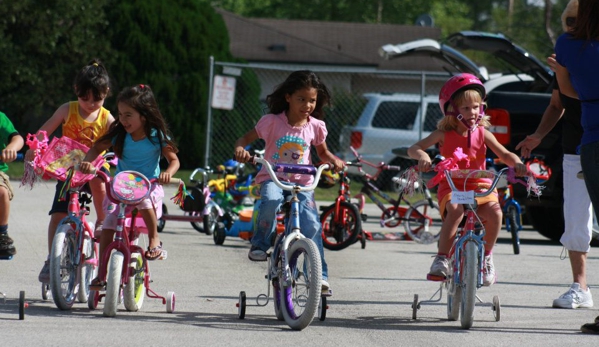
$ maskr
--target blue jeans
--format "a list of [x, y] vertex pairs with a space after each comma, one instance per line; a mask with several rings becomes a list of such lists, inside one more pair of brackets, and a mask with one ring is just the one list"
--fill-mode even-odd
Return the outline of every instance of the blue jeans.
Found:
[[599, 142], [592, 143], [581, 146], [580, 153], [581, 166], [585, 179], [585, 184], [594, 209], [595, 215], [599, 217], [599, 180], [595, 178], [599, 177]]
[[[260, 188], [261, 202], [259, 209], [255, 231], [251, 240], [252, 245], [259, 247], [262, 251], [267, 251], [271, 245], [270, 241], [276, 227], [276, 214], [284, 200], [291, 192], [283, 190], [275, 185], [276, 184], [269, 180], [262, 183]], [[304, 236], [312, 240], [316, 244], [320, 254], [322, 265], [322, 278], [328, 281], [328, 268], [325, 260], [321, 234], [322, 228], [313, 195], [313, 191], [307, 191], [298, 193], [301, 232]]]

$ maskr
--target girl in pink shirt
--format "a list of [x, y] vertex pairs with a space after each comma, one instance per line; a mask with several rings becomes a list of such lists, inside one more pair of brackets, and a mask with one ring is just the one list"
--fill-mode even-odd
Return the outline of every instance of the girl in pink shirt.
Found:
[[[517, 156], [500, 144], [492, 133], [484, 128], [489, 126], [488, 116], [484, 115], [484, 100], [486, 93], [482, 82], [476, 77], [470, 74], [461, 74], [451, 77], [442, 88], [439, 97], [440, 107], [445, 116], [439, 123], [435, 131], [409, 148], [408, 153], [412, 158], [418, 160], [418, 168], [420, 172], [428, 172], [431, 166], [431, 158], [424, 150], [438, 143], [442, 155], [447, 158], [451, 158], [458, 147], [469, 159], [457, 163], [460, 169], [486, 169], [485, 163], [487, 146], [507, 165], [514, 167], [517, 175], [523, 175], [527, 172], [526, 167]], [[458, 226], [464, 214], [463, 205], [451, 203], [451, 188], [444, 178], [439, 184], [438, 197], [443, 223], [441, 227], [438, 251], [427, 278], [434, 280], [445, 278], [449, 271], [448, 255]], [[478, 207], [477, 212], [485, 224], [485, 261], [483, 275], [483, 284], [489, 286], [497, 280], [492, 257], [492, 250], [496, 242], [502, 224], [502, 213], [496, 192], [483, 198], [477, 198]], [[490, 182], [486, 180], [470, 180], [468, 190], [487, 189]], [[455, 182], [457, 187], [464, 187], [463, 183]]]
[[[335, 171], [343, 168], [344, 163], [329, 151], [326, 144], [327, 129], [323, 120], [324, 116], [322, 109], [324, 105], [329, 103], [330, 97], [329, 90], [312, 71], [297, 71], [290, 74], [286, 80], [271, 94], [267, 96], [267, 103], [271, 113], [262, 117], [254, 128], [235, 142], [235, 159], [240, 162], [247, 162], [251, 156], [244, 148], [259, 138], [264, 139], [266, 144], [264, 158], [273, 164], [280, 163], [311, 164], [310, 147], [314, 146], [321, 161], [333, 163]], [[248, 256], [251, 261], [265, 261], [267, 257], [266, 252], [271, 246], [270, 240], [276, 226], [276, 213], [288, 193], [279, 188], [271, 181], [267, 172], [263, 168], [256, 177], [256, 182], [261, 184], [260, 192], [261, 200], [257, 221], [257, 228], [251, 240], [252, 245]], [[302, 226], [302, 234], [314, 241], [319, 250], [322, 262], [322, 292], [326, 295], [331, 293], [328, 281], [328, 269], [324, 257], [321, 233], [321, 225], [312, 190], [299, 193], [300, 205], [300, 222]], [[312, 183], [314, 177], [306, 175], [278, 173], [279, 180], [307, 185]]]

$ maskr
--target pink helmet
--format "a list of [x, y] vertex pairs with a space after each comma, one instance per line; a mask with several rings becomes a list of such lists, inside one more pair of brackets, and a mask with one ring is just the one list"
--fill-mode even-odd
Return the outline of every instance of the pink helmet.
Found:
[[439, 96], [439, 105], [444, 115], [450, 115], [457, 116], [457, 114], [447, 114], [447, 109], [456, 93], [466, 89], [474, 89], [478, 91], [484, 101], [486, 94], [484, 85], [476, 76], [466, 73], [461, 73], [450, 78], [441, 89]]

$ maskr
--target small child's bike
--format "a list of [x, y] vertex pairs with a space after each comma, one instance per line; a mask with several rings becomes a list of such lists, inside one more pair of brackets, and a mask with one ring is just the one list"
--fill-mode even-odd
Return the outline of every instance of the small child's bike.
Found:
[[[330, 167], [328, 163], [316, 168], [310, 165], [284, 164], [275, 164], [272, 168], [268, 161], [260, 158], [252, 158], [252, 162], [262, 164], [266, 169], [274, 183], [283, 190], [292, 192], [288, 203], [284, 203], [285, 215], [285, 232], [277, 236], [272, 253], [269, 254], [266, 278], [268, 282], [267, 294], [260, 294], [256, 299], [256, 306], [266, 306], [270, 300], [270, 286], [272, 285], [275, 316], [280, 320], [284, 320], [293, 330], [301, 330], [307, 327], [312, 321], [318, 310], [319, 320], [324, 320], [326, 315], [326, 296], [322, 296], [321, 282], [322, 276], [322, 269], [320, 253], [315, 243], [302, 235], [299, 216], [299, 201], [297, 194], [302, 191], [310, 191], [316, 188], [322, 171]], [[314, 184], [305, 187], [296, 184], [292, 185], [281, 183], [274, 172], [309, 174], [315, 176]], [[238, 312], [238, 318], [243, 319], [248, 305], [245, 290], [239, 293]]]
[[[88, 303], [89, 309], [96, 309], [99, 302], [104, 299], [103, 316], [115, 317], [121, 294], [126, 311], [138, 311], [142, 306], [145, 294], [151, 298], [160, 299], [166, 306], [166, 311], [170, 313], [175, 310], [175, 293], [169, 291], [165, 297], [159, 295], [150, 288], [150, 268], [143, 249], [137, 243], [140, 235], [146, 226], [136, 225], [144, 220], [137, 216], [138, 212], [136, 208], [132, 208], [150, 195], [152, 185], [157, 184], [157, 180], [150, 181], [141, 173], [134, 171], [123, 171], [111, 178], [100, 170], [95, 173], [106, 183], [107, 197], [112, 201], [119, 204], [119, 210], [114, 241], [107, 246], [103, 253], [102, 261], [99, 267], [98, 279], [103, 283], [104, 295], [95, 289], [90, 292]], [[166, 259], [167, 255], [163, 249], [160, 259]], [[179, 180], [171, 179], [171, 183], [180, 184]]]
[[[414, 301], [412, 305], [412, 318], [416, 320], [417, 312], [423, 303], [437, 302], [441, 300], [444, 286], [447, 291], [447, 311], [448, 319], [454, 321], [460, 318], [462, 328], [469, 329], [473, 323], [475, 301], [483, 302], [475, 293], [483, 284], [482, 278], [484, 262], [484, 241], [485, 229], [483, 224], [476, 212], [477, 208], [475, 197], [483, 197], [491, 194], [497, 185], [502, 174], [506, 173], [509, 168], [504, 168], [497, 173], [481, 170], [445, 170], [445, 176], [456, 199], [458, 195], [464, 208], [464, 217], [457, 231], [449, 256], [449, 264], [450, 272], [447, 277], [435, 278], [428, 276], [430, 280], [441, 281], [440, 287], [428, 301], [418, 301], [418, 294], [414, 294]], [[456, 178], [467, 180], [477, 178], [493, 179], [490, 188], [483, 192], [469, 191], [465, 192], [455, 186], [452, 180]], [[498, 296], [493, 296], [492, 308], [496, 321], [500, 321], [500, 302]], [[432, 300], [438, 294], [438, 299]]]

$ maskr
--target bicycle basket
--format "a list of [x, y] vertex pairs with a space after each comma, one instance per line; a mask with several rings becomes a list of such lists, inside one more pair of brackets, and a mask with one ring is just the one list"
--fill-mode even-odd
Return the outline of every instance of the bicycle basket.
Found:
[[149, 196], [151, 184], [149, 180], [141, 173], [134, 171], [123, 171], [114, 176], [111, 185], [111, 190], [112, 196], [118, 200], [118, 201], [128, 205], [133, 205], [137, 204]]

